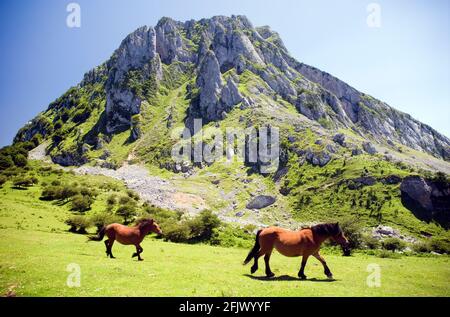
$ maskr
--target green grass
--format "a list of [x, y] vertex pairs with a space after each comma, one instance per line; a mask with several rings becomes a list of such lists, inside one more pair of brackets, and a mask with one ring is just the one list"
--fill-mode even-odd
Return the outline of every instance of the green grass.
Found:
[[[419, 257], [405, 256], [398, 259], [380, 258], [363, 254], [347, 257], [323, 253], [335, 277], [336, 281], [326, 281], [320, 262], [311, 258], [306, 269], [307, 281], [300, 281], [296, 279], [300, 258], [287, 258], [275, 253], [272, 258], [272, 268], [279, 278], [268, 280], [263, 277], [263, 260], [260, 261], [260, 269], [253, 277], [249, 275], [249, 268], [241, 265], [248, 249], [214, 247], [205, 245], [172, 244], [148, 237], [143, 243], [145, 261], [138, 262], [130, 257], [135, 248], [116, 244], [113, 249], [116, 259], [106, 259], [103, 242], [86, 242], [86, 236], [68, 233], [63, 221], [69, 213], [67, 207], [37, 200], [38, 187], [27, 190], [12, 190], [7, 182], [0, 191], [0, 295], [12, 291], [19, 296], [450, 296], [450, 269], [448, 257]], [[371, 288], [366, 285], [368, 275], [367, 266], [373, 263], [381, 266], [381, 288]], [[72, 263], [79, 264], [81, 271], [81, 287], [70, 288], [66, 284], [69, 273], [66, 267]]]

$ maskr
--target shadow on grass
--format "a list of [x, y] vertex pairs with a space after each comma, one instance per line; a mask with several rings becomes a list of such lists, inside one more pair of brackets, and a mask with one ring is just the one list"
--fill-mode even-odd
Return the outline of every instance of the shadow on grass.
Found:
[[330, 279], [326, 278], [320, 279], [314, 278], [303, 280], [299, 279], [299, 278], [287, 275], [282, 275], [273, 277], [259, 276], [255, 276], [248, 274], [244, 274], [244, 277], [245, 276], [252, 279], [262, 281], [290, 281], [311, 282], [334, 282], [338, 280], [334, 279]]

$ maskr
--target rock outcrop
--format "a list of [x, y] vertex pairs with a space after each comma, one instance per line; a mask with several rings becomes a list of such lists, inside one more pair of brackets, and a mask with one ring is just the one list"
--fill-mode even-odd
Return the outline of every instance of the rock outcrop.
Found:
[[427, 180], [419, 176], [410, 176], [405, 178], [404, 178], [400, 186], [402, 202], [404, 206], [413, 212], [416, 217], [427, 222], [435, 221], [448, 229], [450, 226], [450, 183], [446, 181]]

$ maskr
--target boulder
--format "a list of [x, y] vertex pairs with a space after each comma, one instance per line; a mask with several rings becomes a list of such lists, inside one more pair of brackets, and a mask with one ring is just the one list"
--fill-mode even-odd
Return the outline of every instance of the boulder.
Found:
[[375, 147], [374, 147], [372, 143], [368, 142], [366, 142], [362, 144], [364, 151], [371, 155], [373, 155], [377, 153], [377, 151]]
[[276, 197], [265, 195], [259, 195], [252, 199], [246, 206], [247, 209], [262, 209], [267, 207], [275, 203], [276, 199]]
[[333, 137], [333, 141], [338, 144], [344, 147], [346, 146], [345, 140], [346, 138], [344, 134], [340, 133], [338, 134], [337, 134]]

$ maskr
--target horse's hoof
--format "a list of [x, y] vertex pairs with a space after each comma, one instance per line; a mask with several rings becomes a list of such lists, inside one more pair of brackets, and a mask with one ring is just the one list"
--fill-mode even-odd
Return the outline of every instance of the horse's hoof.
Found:
[[141, 258], [139, 259], [138, 260], [138, 261], [142, 261], [145, 260]]
[[299, 275], [299, 279], [301, 280], [305, 280], [308, 278], [304, 275]]
[[258, 268], [252, 267], [251, 268], [251, 274], [255, 273], [256, 272]]
[[133, 253], [132, 258], [136, 257], [138, 254], [137, 253]]
[[268, 273], [266, 273], [266, 277], [271, 278], [275, 276], [276, 275], [272, 272]]
[[333, 278], [333, 276], [334, 275], [331, 274], [327, 275], [327, 278], [330, 280], [334, 279]]

